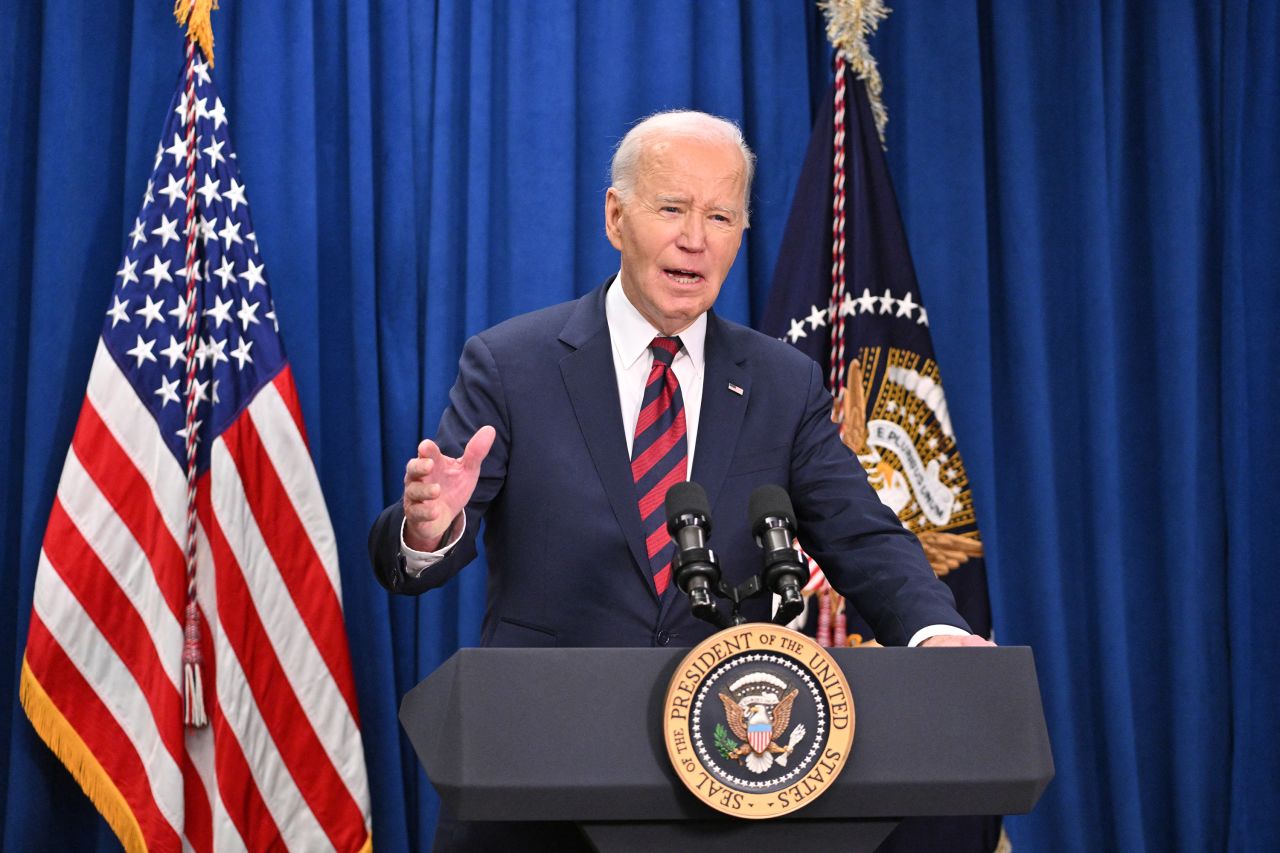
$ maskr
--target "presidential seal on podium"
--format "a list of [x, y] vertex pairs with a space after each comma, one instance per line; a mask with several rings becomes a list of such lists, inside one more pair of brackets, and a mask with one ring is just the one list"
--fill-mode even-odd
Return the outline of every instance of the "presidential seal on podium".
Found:
[[663, 726], [668, 755], [678, 777], [701, 801], [722, 812], [747, 819], [768, 819], [785, 815], [809, 803], [829, 787], [846, 763], [853, 741], [855, 719], [853, 698], [845, 676], [830, 654], [811, 637], [769, 623], [749, 623], [722, 630], [691, 650], [678, 667], [670, 683], [663, 705]]

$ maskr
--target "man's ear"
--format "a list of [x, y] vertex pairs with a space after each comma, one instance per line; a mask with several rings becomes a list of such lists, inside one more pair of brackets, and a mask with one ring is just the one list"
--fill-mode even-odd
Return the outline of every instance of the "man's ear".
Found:
[[623, 206], [620, 194], [616, 188], [611, 187], [606, 191], [605, 208], [605, 222], [606, 234], [610, 242], [620, 252], [622, 248], [621, 231], [621, 219], [623, 215]]

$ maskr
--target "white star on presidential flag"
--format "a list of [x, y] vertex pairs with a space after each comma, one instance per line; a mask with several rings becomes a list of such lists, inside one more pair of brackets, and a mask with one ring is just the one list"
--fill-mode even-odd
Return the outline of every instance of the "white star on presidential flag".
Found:
[[847, 291], [844, 291], [839, 313], [841, 317], [846, 317], [856, 315], [856, 303]]
[[891, 294], [891, 290], [887, 288], [884, 292], [883, 296], [877, 298], [880, 303], [880, 314], [887, 314], [891, 312], [895, 301]]
[[808, 333], [804, 330], [803, 319], [792, 319], [790, 322], [790, 328], [787, 334], [793, 344], [800, 338], [806, 337]]
[[899, 300], [899, 308], [895, 316], [900, 317], [906, 316], [909, 319], [913, 310], [917, 307], [913, 300], [909, 290], [904, 297]]

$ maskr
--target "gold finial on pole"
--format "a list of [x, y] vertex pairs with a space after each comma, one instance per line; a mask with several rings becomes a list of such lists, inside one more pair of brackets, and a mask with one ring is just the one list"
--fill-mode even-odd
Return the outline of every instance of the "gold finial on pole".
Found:
[[174, 15], [179, 25], [187, 25], [187, 37], [198, 44], [208, 61], [210, 66], [214, 66], [213, 41], [213, 33], [211, 23], [211, 11], [218, 9], [218, 0], [174, 0]]
[[881, 99], [882, 83], [876, 61], [870, 52], [867, 41], [891, 11], [881, 0], [819, 0], [819, 5], [826, 15], [828, 39], [843, 55], [859, 79], [865, 83], [879, 137], [883, 146], [885, 127], [888, 120], [887, 111]]

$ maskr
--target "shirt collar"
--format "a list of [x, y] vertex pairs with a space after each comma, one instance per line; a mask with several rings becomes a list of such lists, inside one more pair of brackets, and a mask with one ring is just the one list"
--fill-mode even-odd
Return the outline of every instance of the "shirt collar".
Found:
[[[639, 312], [626, 296], [621, 285], [621, 272], [606, 293], [606, 318], [612, 343], [624, 369], [630, 369], [640, 357], [647, 354], [653, 338], [662, 334]], [[702, 375], [704, 366], [707, 317], [705, 311], [687, 328], [678, 334], [685, 352], [690, 359], [698, 375]]]

